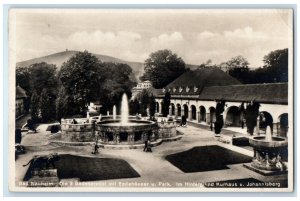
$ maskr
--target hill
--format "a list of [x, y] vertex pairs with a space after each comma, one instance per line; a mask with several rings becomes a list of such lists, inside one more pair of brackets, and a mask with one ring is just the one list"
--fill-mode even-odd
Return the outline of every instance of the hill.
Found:
[[[17, 62], [16, 66], [19, 67], [24, 67], [29, 66], [35, 63], [45, 62], [50, 64], [54, 64], [56, 65], [58, 69], [60, 69], [63, 63], [76, 54], [79, 51], [73, 51], [69, 50], [69, 51], [60, 52], [45, 56], [24, 61], [18, 62]], [[139, 77], [143, 74], [144, 70], [143, 63], [137, 62], [130, 62], [119, 59], [114, 57], [104, 55], [96, 54], [91, 53], [94, 55], [100, 60], [104, 62], [124, 63], [128, 65], [132, 68], [133, 72], [131, 78], [133, 81], [137, 81]]]
[[[67, 50], [69, 51], [65, 51], [41, 57], [28, 60], [19, 62], [15, 65], [18, 67], [24, 67], [29, 66], [35, 63], [45, 62], [50, 64], [54, 64], [56, 65], [58, 69], [60, 69], [62, 64], [77, 53], [79, 52], [77, 51]], [[121, 60], [121, 59], [105, 55], [96, 54], [92, 53], [94, 55], [100, 60], [104, 62], [108, 62], [123, 63], [128, 65], [132, 68], [133, 72], [131, 79], [134, 81], [138, 81], [140, 76], [143, 75], [144, 71], [144, 67], [143, 63], [139, 62], [133, 62]], [[197, 67], [194, 65], [187, 64], [187, 68], [188, 67], [193, 70]]]

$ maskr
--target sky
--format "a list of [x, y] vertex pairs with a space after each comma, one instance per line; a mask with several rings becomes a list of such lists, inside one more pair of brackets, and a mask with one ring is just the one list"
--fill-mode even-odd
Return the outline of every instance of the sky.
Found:
[[231, 58], [240, 55], [246, 58], [249, 62], [251, 67], [259, 67], [263, 65], [263, 57], [271, 51], [286, 48], [291, 48], [293, 31], [292, 22], [292, 12], [288, 10], [216, 10], [199, 9], [185, 10], [161, 10], [111, 10], [101, 9], [97, 10], [45, 9], [36, 10], [32, 9], [15, 9], [10, 12], [10, 23], [11, 39], [15, 41], [15, 46], [10, 48], [16, 55], [16, 61], [22, 61], [67, 50], [75, 50], [80, 51], [87, 50], [93, 53], [111, 56], [128, 61], [143, 62], [151, 53], [161, 49], [169, 49], [183, 59], [185, 63], [199, 65], [210, 59], [214, 65], [227, 61]]

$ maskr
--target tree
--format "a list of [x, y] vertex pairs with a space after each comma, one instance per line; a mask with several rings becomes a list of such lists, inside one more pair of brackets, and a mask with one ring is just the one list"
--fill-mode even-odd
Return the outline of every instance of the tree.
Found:
[[155, 115], [156, 108], [156, 104], [154, 95], [152, 93], [149, 98], [149, 106], [150, 118], [153, 119]]
[[70, 58], [67, 62], [63, 64], [59, 73], [59, 78], [65, 90], [65, 94], [70, 98], [69, 102], [73, 103], [74, 111], [79, 111], [79, 114], [85, 114], [87, 110], [87, 105], [91, 102], [98, 100], [101, 93], [101, 85], [103, 81], [104, 76], [102, 76], [104, 68], [102, 63], [92, 54], [86, 51], [80, 52]]
[[171, 101], [171, 94], [168, 92], [166, 92], [164, 98], [163, 97], [162, 108], [162, 112], [163, 116], [167, 116], [169, 113], [169, 108]]
[[212, 66], [212, 60], [210, 59], [206, 61], [207, 62], [201, 63], [198, 67], [198, 69], [205, 68]]
[[256, 127], [257, 122], [257, 118], [259, 114], [259, 110], [260, 104], [256, 102], [252, 102], [248, 104], [245, 111], [245, 116], [247, 129], [251, 136], [252, 134], [253, 136], [255, 125]]
[[56, 66], [52, 64], [48, 64], [44, 62], [36, 63], [31, 65], [28, 69], [30, 81], [30, 87], [33, 92], [31, 98], [31, 112], [33, 122], [34, 122], [41, 117], [41, 122], [47, 122], [55, 118], [55, 102], [57, 94], [58, 82], [56, 74]]
[[55, 97], [57, 93], [58, 83], [58, 81], [56, 75], [56, 66], [52, 64], [48, 64], [44, 62], [40, 63], [36, 63], [31, 65], [28, 70], [29, 71], [30, 83], [30, 88], [36, 92], [37, 94], [41, 94], [43, 90], [43, 89], [47, 89], [49, 95]]
[[135, 98], [139, 104], [139, 112], [142, 116], [146, 116], [147, 114], [147, 108], [149, 107], [150, 99], [150, 95], [148, 90], [145, 89], [141, 91]]
[[230, 60], [224, 63], [222, 63], [219, 65], [226, 69], [226, 72], [233, 77], [237, 79], [241, 82], [244, 83], [248, 83], [249, 81], [249, 63], [246, 58], [245, 58], [241, 56], [237, 56], [230, 59]]
[[25, 90], [27, 95], [30, 97], [31, 95], [31, 91], [32, 89], [30, 85], [30, 75], [29, 68], [27, 67], [17, 67], [16, 70], [16, 85], [18, 85]]
[[76, 114], [76, 112], [69, 111], [72, 107], [70, 103], [70, 99], [68, 95], [66, 93], [64, 87], [61, 87], [59, 90], [58, 95], [56, 101], [56, 118], [59, 122], [60, 121], [62, 117], [63, 118], [67, 117], [69, 114], [72, 115]]
[[145, 72], [143, 76], [140, 77], [141, 80], [144, 81], [148, 80], [152, 82], [154, 88], [161, 88], [165, 86], [187, 71], [184, 61], [170, 50], [164, 49], [166, 50], [160, 50], [156, 52], [150, 54], [149, 58], [145, 60], [144, 68]]
[[269, 54], [265, 55], [263, 60], [265, 64], [263, 68], [265, 68], [269, 71], [268, 73], [271, 80], [269, 81], [276, 82], [288, 82], [288, 49], [283, 49], [279, 50], [271, 51]]
[[55, 117], [55, 108], [56, 108], [55, 104], [55, 100], [51, 100], [51, 96], [49, 94], [47, 89], [43, 89], [39, 99], [39, 106], [41, 118], [42, 123], [43, 122], [49, 122], [49, 121], [54, 119]]
[[129, 109], [130, 107], [129, 111], [131, 115], [135, 115], [140, 113], [140, 104], [138, 100], [136, 99], [132, 100], [131, 100], [129, 104]]
[[126, 64], [107, 62], [108, 63], [103, 63], [104, 68], [103, 75], [105, 78], [101, 86], [101, 91], [102, 95], [99, 100], [102, 104], [103, 105], [102, 110], [107, 110], [111, 109], [114, 105], [119, 105], [123, 94], [126, 93], [129, 98], [131, 97], [131, 90], [135, 83], [131, 81], [130, 76], [132, 74], [132, 70], [131, 67]]
[[30, 113], [31, 111], [31, 118], [34, 123], [38, 121], [39, 117], [39, 97], [36, 92], [37, 91], [33, 91], [31, 98], [31, 108]]
[[224, 124], [223, 116], [222, 114], [224, 111], [225, 105], [225, 101], [223, 100], [219, 101], [217, 101], [216, 105], [216, 109], [215, 116], [216, 114], [215, 129], [215, 134], [220, 134]]

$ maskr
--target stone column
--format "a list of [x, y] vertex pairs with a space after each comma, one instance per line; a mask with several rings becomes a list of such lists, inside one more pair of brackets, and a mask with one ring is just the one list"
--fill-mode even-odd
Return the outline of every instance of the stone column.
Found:
[[197, 111], [196, 114], [196, 118], [197, 122], [200, 122], [200, 111]]
[[159, 103], [159, 114], [162, 114], [162, 103]]
[[189, 110], [188, 113], [188, 120], [190, 120], [191, 122], [192, 118], [192, 110]]
[[210, 119], [210, 113], [206, 113], [206, 123], [209, 124], [210, 124], [211, 120]]
[[172, 116], [172, 106], [170, 104], [169, 109], [169, 115]]
[[176, 105], [175, 110], [175, 116], [177, 119], [178, 115], [178, 107]]
[[181, 111], [181, 116], [185, 115], [184, 110], [184, 108], [182, 108]]

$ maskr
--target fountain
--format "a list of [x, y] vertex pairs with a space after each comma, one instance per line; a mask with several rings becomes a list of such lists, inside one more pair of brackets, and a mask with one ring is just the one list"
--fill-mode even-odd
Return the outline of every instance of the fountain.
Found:
[[266, 130], [266, 135], [264, 136], [255, 136], [249, 139], [249, 143], [253, 148], [254, 152], [254, 156], [251, 165], [251, 167], [247, 166], [249, 169], [258, 170], [258, 171], [263, 170], [261, 172], [267, 171], [278, 172], [286, 170], [286, 168], [281, 159], [281, 153], [287, 148], [288, 144], [287, 138], [272, 136], [272, 132], [270, 126], [268, 126]]
[[129, 114], [128, 103], [127, 95], [124, 93], [122, 97], [121, 108], [121, 124], [124, 125], [128, 123], [128, 118]]
[[90, 117], [87, 113], [87, 118], [76, 118], [77, 124], [72, 123], [74, 119], [61, 119], [61, 140], [52, 140], [54, 141], [66, 144], [77, 145], [84, 145], [97, 141], [100, 146], [104, 148], [120, 149], [127, 148], [140, 148], [144, 147], [144, 143], [146, 140], [150, 140], [152, 145], [156, 146], [164, 142], [177, 140], [181, 139], [181, 136], [177, 136], [176, 126], [176, 122], [174, 121], [159, 123], [147, 120], [143, 120], [138, 116], [129, 116], [129, 112], [127, 95], [125, 93], [122, 97], [121, 108], [121, 115], [116, 115], [116, 106], [114, 106], [112, 115], [110, 115], [108, 110], [106, 116], [102, 115]]
[[[123, 145], [143, 144], [145, 140], [151, 139], [149, 140], [154, 141], [159, 138], [158, 133], [158, 126], [156, 122], [143, 120], [134, 119], [131, 117], [129, 118], [128, 100], [126, 94], [123, 94], [122, 98], [121, 107], [121, 116], [117, 117], [113, 111], [113, 119], [105, 119], [95, 124], [95, 131], [97, 135], [98, 133], [99, 139], [100, 144]], [[112, 110], [115, 111], [115, 109]]]
[[116, 120], [116, 106], [114, 104], [113, 109], [113, 119]]

